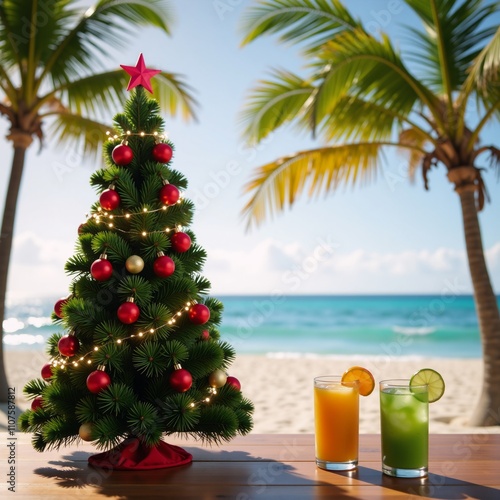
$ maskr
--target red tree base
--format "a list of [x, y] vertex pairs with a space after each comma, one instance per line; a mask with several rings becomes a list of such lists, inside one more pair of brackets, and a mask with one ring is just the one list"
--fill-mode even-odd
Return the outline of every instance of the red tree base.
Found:
[[109, 451], [90, 456], [88, 460], [89, 465], [102, 468], [117, 470], [147, 470], [174, 467], [187, 464], [192, 462], [192, 455], [180, 447], [174, 445], [170, 445], [162, 441], [155, 447], [149, 447], [142, 443], [136, 438], [129, 438], [116, 447]]

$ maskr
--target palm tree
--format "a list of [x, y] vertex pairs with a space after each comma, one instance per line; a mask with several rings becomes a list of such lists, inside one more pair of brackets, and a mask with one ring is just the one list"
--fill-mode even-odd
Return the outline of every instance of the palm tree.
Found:
[[[276, 70], [269, 79], [259, 82], [251, 92], [244, 109], [245, 135], [252, 142], [258, 142], [280, 126], [291, 123], [323, 138], [327, 146], [294, 153], [257, 168], [245, 189], [251, 195], [243, 211], [250, 225], [260, 223], [267, 216], [291, 206], [306, 188], [310, 197], [332, 192], [341, 185], [356, 184], [373, 178], [385, 149], [394, 148], [407, 153], [409, 173], [413, 176], [418, 171], [422, 172], [426, 190], [428, 174], [432, 167], [443, 167], [460, 200], [468, 259], [483, 349], [484, 373], [481, 395], [471, 418], [472, 425], [500, 425], [500, 320], [497, 302], [486, 267], [478, 217], [487, 195], [479, 163], [489, 159], [496, 169], [500, 164], [500, 150], [493, 145], [482, 145], [479, 140], [486, 125], [500, 119], [499, 65], [500, 61], [500, 31], [491, 26], [491, 17], [499, 8], [499, 2], [487, 3], [482, 0], [404, 0], [422, 22], [424, 30], [408, 28], [412, 44], [403, 54], [395, 48], [386, 34], [373, 35], [337, 0], [267, 0], [258, 2], [248, 10], [243, 20], [244, 45], [266, 34], [278, 33], [282, 41], [301, 44], [308, 62], [307, 79], [285, 70]], [[472, 109], [478, 119], [470, 120]]]
[[[14, 152], [1, 229], [0, 250], [0, 401], [7, 399], [7, 381], [3, 362], [2, 321], [4, 317], [7, 279], [18, 196], [25, 160], [25, 152], [37, 138], [41, 144], [45, 135], [44, 120], [52, 124], [51, 137], [83, 148], [84, 153], [95, 155], [109, 125], [101, 123], [115, 112], [126, 97], [125, 89], [129, 76], [122, 69], [106, 71], [101, 59], [110, 54], [109, 50], [125, 47], [140, 27], [156, 27], [168, 35], [171, 16], [168, 7], [163, 0], [99, 0], [84, 12], [79, 9], [75, 0], [0, 0], [0, 87], [3, 97], [0, 103], [0, 113], [11, 123], [7, 139], [13, 143]], [[193, 100], [187, 87], [177, 75], [163, 72], [156, 77], [154, 84], [155, 93], [165, 109], [173, 114], [179, 110], [185, 118], [193, 116]]]

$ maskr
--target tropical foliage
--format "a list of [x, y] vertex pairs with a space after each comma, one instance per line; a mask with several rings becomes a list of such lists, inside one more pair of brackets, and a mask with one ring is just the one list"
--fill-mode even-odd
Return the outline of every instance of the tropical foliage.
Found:
[[500, 116], [499, 66], [500, 62], [500, 31], [492, 15], [498, 14], [500, 3], [480, 0], [404, 0], [420, 20], [423, 28], [407, 28], [411, 42], [401, 52], [385, 32], [374, 35], [337, 0], [266, 0], [254, 3], [243, 19], [244, 45], [265, 35], [278, 34], [282, 42], [299, 44], [307, 63], [305, 77], [283, 70], [275, 70], [269, 79], [260, 81], [251, 92], [242, 115], [247, 139], [255, 144], [283, 125], [291, 124], [320, 138], [327, 145], [315, 149], [295, 152], [257, 168], [246, 187], [250, 199], [243, 210], [249, 225], [260, 223], [268, 216], [292, 206], [301, 193], [312, 197], [334, 192], [337, 187], [373, 180], [386, 149], [393, 148], [406, 153], [410, 175], [421, 172], [428, 189], [428, 172], [435, 167], [442, 167], [460, 196], [468, 255], [485, 355], [485, 375], [482, 395], [472, 420], [476, 424], [500, 423], [500, 387], [492, 382], [500, 377], [500, 320], [496, 300], [485, 264], [477, 213], [483, 208], [487, 193], [479, 162], [489, 162], [495, 168], [500, 168], [500, 150], [493, 144], [480, 144], [480, 136], [487, 124], [498, 123]]

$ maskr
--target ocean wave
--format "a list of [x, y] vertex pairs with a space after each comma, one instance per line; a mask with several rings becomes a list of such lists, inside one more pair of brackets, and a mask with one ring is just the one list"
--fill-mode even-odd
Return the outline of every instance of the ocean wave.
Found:
[[[365, 360], [380, 361], [386, 362], [388, 355], [370, 354], [338, 354], [326, 353], [304, 352], [279, 352], [271, 351], [263, 354], [267, 358], [276, 359], [320, 359], [343, 360], [354, 360], [356, 359], [361, 361]], [[400, 355], [396, 357], [399, 359], [404, 359], [410, 361], [418, 361], [429, 358], [428, 356], [416, 354], [414, 355]], [[262, 354], [253, 354], [257, 356], [262, 355]]]
[[434, 327], [405, 327], [396, 325], [392, 327], [392, 331], [399, 334], [412, 336], [415, 335], [428, 335], [434, 333], [437, 329]]

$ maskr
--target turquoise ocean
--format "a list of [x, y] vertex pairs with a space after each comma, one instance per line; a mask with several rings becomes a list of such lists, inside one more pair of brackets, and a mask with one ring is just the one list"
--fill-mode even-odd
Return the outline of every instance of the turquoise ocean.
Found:
[[[460, 295], [425, 295], [357, 296], [216, 296], [224, 303], [224, 313], [221, 328], [223, 339], [231, 343], [239, 354], [264, 354], [282, 357], [333, 355], [407, 356], [428, 356], [466, 358], [477, 358], [481, 356], [481, 347], [473, 297]], [[54, 332], [60, 331], [49, 319], [55, 299], [44, 303], [25, 303], [8, 308], [4, 325], [4, 346], [8, 350], [44, 349], [45, 340]]]

